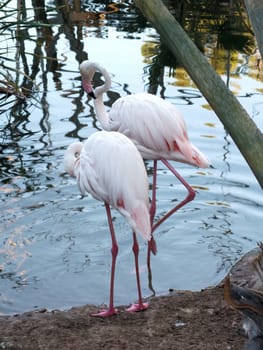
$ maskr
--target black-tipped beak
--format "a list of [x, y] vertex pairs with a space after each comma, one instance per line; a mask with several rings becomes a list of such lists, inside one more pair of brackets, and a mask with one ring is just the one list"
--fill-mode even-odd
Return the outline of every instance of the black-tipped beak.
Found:
[[94, 93], [94, 91], [92, 91], [87, 94], [94, 99], [96, 99], [96, 97]]

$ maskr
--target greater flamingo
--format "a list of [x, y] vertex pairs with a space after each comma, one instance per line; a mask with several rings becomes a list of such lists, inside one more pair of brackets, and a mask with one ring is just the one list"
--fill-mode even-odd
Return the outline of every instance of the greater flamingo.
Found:
[[[182, 116], [175, 106], [163, 99], [154, 95], [146, 93], [138, 93], [119, 98], [112, 106], [109, 112], [106, 111], [103, 101], [103, 93], [107, 92], [111, 86], [111, 80], [107, 70], [98, 63], [90, 61], [83, 61], [80, 65], [83, 87], [86, 92], [94, 98], [94, 103], [96, 115], [100, 122], [103, 129], [109, 131], [111, 130], [121, 132], [131, 139], [137, 147], [144, 159], [154, 160], [153, 182], [152, 189], [152, 200], [150, 212], [151, 216], [152, 232], [167, 218], [184, 205], [195, 198], [195, 192], [192, 188], [174, 168], [167, 160], [173, 160], [204, 168], [210, 166], [210, 162], [205, 155], [192, 144], [189, 140], [187, 132], [186, 125]], [[157, 160], [161, 160], [166, 167], [175, 175], [188, 191], [187, 197], [167, 213], [160, 220], [153, 224], [156, 207], [156, 192]], [[95, 72], [100, 72], [103, 76], [105, 81], [103, 85], [98, 87], [97, 86], [93, 92], [92, 81]]]
[[112, 242], [112, 260], [110, 286], [109, 308], [92, 315], [95, 316], [106, 317], [118, 313], [114, 306], [114, 283], [115, 267], [118, 250], [118, 246], [113, 225], [110, 206], [117, 210], [124, 216], [131, 227], [133, 232], [133, 249], [135, 260], [135, 265], [138, 293], [138, 303], [132, 305], [128, 310], [132, 312], [139, 311], [147, 309], [148, 304], [143, 302], [140, 284], [138, 260], [139, 248], [136, 236], [137, 232], [147, 241], [151, 241], [151, 227], [149, 209], [149, 200], [148, 193], [149, 187], [147, 174], [142, 157], [133, 143], [124, 135], [117, 132], [108, 132], [103, 131], [92, 134], [84, 143], [76, 142], [70, 145], [66, 151], [64, 161], [65, 170], [72, 176], [76, 176], [78, 186], [82, 195], [89, 193], [96, 199], [104, 202], [107, 214], [108, 221]]

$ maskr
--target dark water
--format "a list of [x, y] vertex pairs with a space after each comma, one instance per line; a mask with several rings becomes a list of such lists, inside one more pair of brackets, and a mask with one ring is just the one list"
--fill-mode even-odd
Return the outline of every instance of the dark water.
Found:
[[[79, 139], [84, 139], [101, 128], [94, 115], [93, 104], [82, 91], [78, 65], [84, 59], [96, 60], [107, 67], [112, 77], [112, 87], [104, 101], [109, 107], [120, 96], [147, 90], [162, 96], [178, 107], [184, 115], [192, 142], [212, 160], [214, 169], [202, 170], [181, 164], [175, 166], [197, 192], [196, 199], [179, 211], [156, 230], [158, 253], [153, 259], [153, 286], [157, 294], [167, 293], [170, 288], [197, 290], [218, 283], [237, 260], [262, 239], [262, 212], [263, 202], [261, 189], [239, 151], [212, 110], [186, 73], [163, 46], [156, 31], [148, 25], [131, 1], [116, 2], [114, 6], [103, 2], [87, 1], [82, 3], [80, 9], [62, 6], [59, 2], [50, 2], [43, 12], [33, 11], [34, 2], [26, 1], [27, 12], [20, 12], [18, 26], [16, 2], [10, 1], [0, 12], [6, 17], [1, 30], [1, 84], [9, 91], [0, 95], [0, 199], [1, 203], [0, 222], [0, 313], [20, 312], [35, 308], [66, 308], [87, 303], [107, 303], [110, 265], [110, 240], [104, 206], [89, 196], [83, 199], [79, 195], [75, 180], [65, 176], [62, 163], [64, 151], [68, 144]], [[262, 72], [256, 67], [254, 38], [247, 30], [245, 17], [235, 14], [235, 31], [226, 14], [227, 10], [221, 5], [221, 17], [180, 8], [184, 26], [193, 30], [190, 34], [260, 128], [263, 126]], [[116, 212], [115, 223], [120, 249], [117, 267], [116, 286], [116, 304], [128, 303], [136, 299], [136, 286], [131, 247], [132, 241], [129, 228], [120, 215]], [[169, 172], [159, 165], [158, 212], [159, 217], [175, 202], [185, 197], [185, 191]], [[140, 262], [144, 297], [150, 295], [146, 265], [146, 247], [142, 241]], [[147, 161], [147, 170], [151, 175], [152, 163]], [[36, 26], [37, 20], [42, 26]]]

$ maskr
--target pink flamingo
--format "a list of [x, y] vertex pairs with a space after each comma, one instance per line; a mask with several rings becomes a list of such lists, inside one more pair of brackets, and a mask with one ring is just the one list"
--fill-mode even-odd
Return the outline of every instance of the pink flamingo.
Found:
[[146, 170], [141, 156], [134, 144], [124, 135], [117, 132], [109, 132], [101, 131], [93, 134], [84, 143], [76, 142], [70, 145], [66, 151], [64, 160], [65, 170], [72, 176], [76, 176], [78, 186], [82, 195], [89, 193], [96, 199], [104, 202], [107, 214], [108, 221], [112, 242], [112, 260], [110, 286], [109, 308], [92, 315], [95, 316], [106, 317], [118, 313], [114, 306], [114, 281], [116, 260], [118, 252], [118, 246], [113, 225], [110, 206], [118, 210], [126, 219], [133, 231], [133, 245], [138, 293], [138, 303], [132, 305], [127, 310], [131, 312], [144, 310], [148, 308], [148, 304], [143, 302], [140, 283], [138, 260], [139, 248], [136, 236], [137, 232], [147, 241], [151, 241], [151, 230], [148, 193], [149, 187]]
[[[96, 115], [100, 122], [103, 129], [108, 131], [113, 130], [124, 134], [132, 140], [142, 155], [144, 159], [154, 160], [153, 180], [152, 191], [152, 201], [150, 211], [151, 218], [152, 232], [165, 220], [169, 217], [176, 211], [187, 203], [194, 199], [195, 195], [195, 191], [174, 168], [167, 160], [173, 160], [204, 168], [210, 166], [210, 162], [205, 155], [192, 144], [189, 140], [187, 132], [186, 125], [182, 116], [175, 106], [163, 99], [154, 95], [146, 93], [139, 93], [126, 96], [118, 99], [112, 106], [109, 112], [106, 111], [103, 101], [103, 93], [107, 92], [111, 86], [111, 79], [106, 69], [96, 62], [88, 61], [83, 61], [80, 65], [83, 87], [88, 94], [94, 98], [94, 103]], [[172, 172], [185, 187], [188, 192], [187, 197], [169, 211], [158, 221], [154, 224], [154, 219], [156, 207], [157, 160], [161, 160], [164, 165]], [[103, 76], [105, 81], [103, 85], [98, 87], [97, 86], [93, 92], [92, 81], [95, 72], [100, 72]], [[149, 266], [150, 251], [156, 251], [155, 243], [152, 237], [148, 247], [148, 264]]]

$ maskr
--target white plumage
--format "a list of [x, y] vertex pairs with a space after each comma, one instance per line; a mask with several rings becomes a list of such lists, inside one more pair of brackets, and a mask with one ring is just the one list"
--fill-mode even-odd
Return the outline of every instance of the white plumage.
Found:
[[65, 160], [65, 165], [66, 171], [72, 174], [72, 164], [74, 160], [74, 174], [77, 178], [77, 181], [80, 192], [84, 195], [89, 193], [97, 200], [108, 203], [111, 206], [119, 211], [126, 219], [136, 233], [140, 233], [145, 240], [150, 240], [151, 231], [149, 219], [149, 213], [148, 180], [146, 170], [141, 156], [134, 145], [128, 138], [121, 134], [116, 132], [107, 132], [103, 131], [92, 134], [83, 144], [78, 142], [70, 145], [66, 153]]
[[142, 302], [140, 283], [139, 279], [138, 256], [139, 249], [136, 237], [137, 232], [146, 240], [151, 241], [151, 228], [149, 210], [149, 203], [148, 192], [149, 188], [147, 175], [143, 160], [135, 145], [126, 136], [114, 131], [110, 132], [103, 131], [92, 134], [84, 143], [76, 142], [70, 145], [66, 151], [64, 161], [65, 170], [72, 176], [76, 176], [79, 189], [83, 195], [89, 193], [96, 199], [104, 202], [106, 208], [112, 241], [112, 264], [110, 296], [109, 309], [94, 315], [104, 317], [117, 313], [113, 305], [113, 297], [115, 264], [118, 251], [118, 246], [114, 231], [113, 224], [110, 212], [110, 206], [116, 209], [124, 216], [131, 227], [133, 232], [133, 249], [134, 253], [137, 278], [137, 283], [139, 298], [138, 304], [132, 305], [129, 311], [138, 311], [143, 310], [148, 307], [148, 304]]

